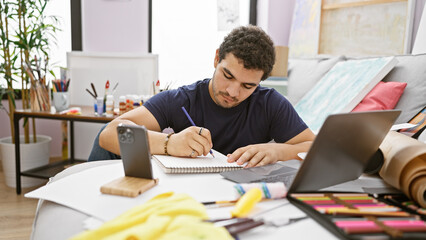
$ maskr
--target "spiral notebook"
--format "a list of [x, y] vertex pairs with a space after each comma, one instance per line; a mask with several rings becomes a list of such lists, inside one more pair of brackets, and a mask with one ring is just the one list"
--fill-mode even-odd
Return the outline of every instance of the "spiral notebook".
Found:
[[212, 149], [214, 153], [215, 157], [211, 156], [210, 154], [206, 156], [201, 156], [194, 158], [190, 158], [178, 157], [163, 155], [152, 155], [153, 159], [155, 160], [165, 173], [217, 173], [221, 172], [234, 170], [242, 168], [243, 166], [238, 165], [235, 163], [228, 163], [226, 156]]

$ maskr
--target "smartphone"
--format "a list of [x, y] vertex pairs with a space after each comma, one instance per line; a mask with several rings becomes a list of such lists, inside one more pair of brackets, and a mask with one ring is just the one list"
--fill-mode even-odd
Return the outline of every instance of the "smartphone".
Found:
[[117, 129], [120, 151], [123, 163], [125, 174], [127, 176], [149, 179], [153, 179], [152, 167], [151, 162], [151, 157], [148, 138], [147, 129], [143, 126], [132, 125], [118, 124]]

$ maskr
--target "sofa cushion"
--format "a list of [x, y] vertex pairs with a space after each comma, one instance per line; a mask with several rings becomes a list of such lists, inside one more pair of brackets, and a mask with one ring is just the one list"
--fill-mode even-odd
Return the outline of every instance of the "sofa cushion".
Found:
[[426, 106], [426, 54], [420, 54], [418, 55], [401, 55], [396, 57], [399, 62], [383, 80], [385, 82], [406, 82], [407, 85], [395, 108], [403, 111], [395, 123], [403, 123], [407, 122], [425, 106]]
[[343, 56], [338, 56], [340, 57], [324, 58], [298, 59], [290, 59], [288, 69], [288, 91], [287, 98], [292, 104], [296, 104], [321, 78], [338, 62], [347, 59]]
[[353, 112], [365, 111], [382, 110], [387, 110], [394, 109], [397, 103], [403, 93], [407, 83], [393, 82], [381, 82], [380, 81], [352, 111]]

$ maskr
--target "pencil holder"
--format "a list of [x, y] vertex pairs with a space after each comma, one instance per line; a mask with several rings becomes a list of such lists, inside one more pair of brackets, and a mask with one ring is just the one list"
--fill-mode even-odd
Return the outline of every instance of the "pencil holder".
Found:
[[68, 109], [69, 105], [70, 105], [69, 92], [53, 92], [53, 103], [57, 112], [59, 112]]
[[31, 110], [34, 111], [50, 111], [50, 100], [48, 90], [46, 86], [42, 84], [41, 84], [37, 81], [35, 81], [35, 82], [31, 84], [30, 91], [30, 98]]

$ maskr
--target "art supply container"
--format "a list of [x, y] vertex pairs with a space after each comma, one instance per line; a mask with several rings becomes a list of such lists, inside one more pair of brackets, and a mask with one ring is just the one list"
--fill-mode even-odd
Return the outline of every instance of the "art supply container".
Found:
[[68, 109], [69, 105], [70, 105], [69, 96], [69, 92], [53, 92], [53, 103], [57, 112], [59, 112]]
[[97, 115], [102, 116], [104, 111], [104, 104], [103, 97], [97, 97]]
[[97, 100], [95, 97], [94, 102], [94, 114], [97, 115], [98, 114], [97, 109]]
[[121, 115], [125, 113], [126, 111], [126, 97], [124, 96], [120, 96], [119, 99], [119, 115]]
[[106, 102], [106, 117], [113, 117], [114, 113], [114, 99], [113, 95], [107, 95]]

